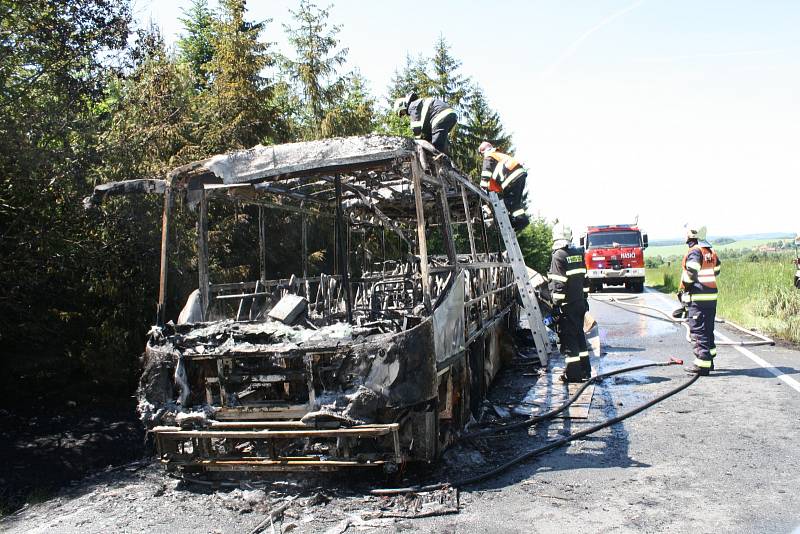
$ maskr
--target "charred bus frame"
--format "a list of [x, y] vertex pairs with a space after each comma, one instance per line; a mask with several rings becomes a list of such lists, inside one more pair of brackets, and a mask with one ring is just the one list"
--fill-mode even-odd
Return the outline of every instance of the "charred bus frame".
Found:
[[[460, 433], [472, 415], [477, 415], [491, 380], [512, 351], [509, 330], [515, 328], [518, 311], [514, 278], [499, 239], [493, 248], [483, 215], [488, 197], [428, 144], [395, 137], [368, 136], [263, 147], [221, 155], [174, 169], [165, 180], [139, 180], [100, 185], [87, 203], [95, 204], [107, 196], [131, 193], [163, 193], [164, 199], [157, 324], [147, 343], [139, 395], [140, 415], [154, 436], [160, 460], [169, 468], [185, 471], [261, 471], [393, 466], [409, 461], [433, 461]], [[213, 284], [209, 272], [208, 201], [223, 197], [258, 206], [260, 275], [255, 282]], [[197, 212], [198, 291], [188, 321], [179, 325], [165, 320], [173, 205], [178, 195]], [[270, 244], [265, 225], [268, 208], [299, 214], [302, 222], [302, 275], [270, 280], [264, 258]], [[395, 236], [407, 249], [405, 258], [369, 266], [365, 258], [360, 273], [351, 272], [347, 231], [362, 227], [378, 228]], [[334, 220], [337, 273], [308, 276], [306, 241], [308, 216]], [[287, 302], [300, 310], [300, 326], [267, 317]], [[432, 228], [439, 228], [444, 254], [430, 254], [429, 239]], [[453, 227], [464, 225], [468, 252], [457, 251]]]

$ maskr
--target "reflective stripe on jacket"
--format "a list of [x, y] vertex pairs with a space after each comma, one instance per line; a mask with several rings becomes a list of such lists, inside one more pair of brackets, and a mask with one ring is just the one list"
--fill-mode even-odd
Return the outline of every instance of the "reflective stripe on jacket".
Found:
[[684, 302], [703, 302], [716, 301], [718, 292], [716, 278], [721, 269], [721, 263], [715, 251], [710, 247], [703, 247], [698, 244], [691, 247], [683, 259], [682, 266], [680, 289], [684, 291]]
[[428, 97], [413, 101], [409, 104], [408, 111], [410, 119], [410, 126], [416, 138], [430, 140], [433, 128], [449, 116], [457, 113], [443, 101], [435, 98]]
[[484, 154], [483, 164], [481, 176], [481, 187], [488, 190], [491, 180], [494, 180], [501, 190], [505, 190], [515, 182], [520, 179], [524, 181], [527, 175], [525, 170], [521, 163], [512, 156], [500, 152], [496, 150], [493, 150]]
[[568, 246], [553, 251], [548, 276], [550, 283], [550, 289], [554, 304], [568, 304], [584, 299], [584, 290], [586, 270], [583, 249]]

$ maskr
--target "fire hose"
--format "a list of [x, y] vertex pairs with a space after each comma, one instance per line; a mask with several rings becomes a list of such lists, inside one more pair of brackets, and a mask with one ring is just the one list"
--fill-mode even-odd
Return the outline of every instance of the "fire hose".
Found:
[[[413, 492], [433, 491], [450, 486], [457, 487], [469, 485], [494, 477], [518, 464], [560, 447], [570, 442], [587, 436], [631, 417], [689, 387], [698, 379], [700, 375], [694, 375], [676, 388], [671, 389], [643, 404], [612, 418], [517, 456], [490, 470], [480, 474], [460, 479], [450, 482], [400, 488], [393, 488], [370, 490], [372, 495], [392, 495]], [[559, 407], [544, 414], [538, 415], [521, 422], [504, 425], [497, 428], [484, 430], [465, 435], [464, 438], [469, 438], [497, 434], [521, 428], [527, 428], [543, 421], [551, 419], [569, 407], [588, 386], [611, 376], [651, 367], [659, 367], [684, 364], [680, 359], [671, 358], [668, 362], [649, 363], [618, 369], [594, 376], [584, 383], [581, 388]]]
[[[596, 301], [605, 303], [623, 310], [653, 318], [660, 319], [660, 318], [628, 308], [632, 307], [650, 310], [663, 316], [666, 321], [675, 324], [681, 324], [686, 330], [686, 341], [691, 342], [689, 326], [686, 319], [676, 318], [660, 309], [650, 306], [628, 302], [638, 297], [608, 297], [602, 298], [592, 295], [591, 298]], [[758, 341], [718, 341], [715, 345], [736, 346], [756, 346], [773, 345], [776, 343], [772, 339], [734, 323], [730, 320], [718, 318], [715, 323], [728, 325], [733, 328], [741, 332], [758, 339]]]

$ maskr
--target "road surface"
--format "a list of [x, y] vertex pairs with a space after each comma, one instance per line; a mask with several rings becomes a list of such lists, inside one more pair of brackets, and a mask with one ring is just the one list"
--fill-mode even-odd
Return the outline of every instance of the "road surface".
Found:
[[[461, 490], [459, 513], [412, 519], [363, 519], [364, 511], [380, 510], [384, 501], [364, 495], [367, 481], [348, 476], [307, 481], [292, 476], [286, 483], [233, 491], [191, 487], [165, 477], [155, 465], [135, 465], [89, 478], [56, 498], [33, 506], [0, 523], [0, 529], [15, 532], [249, 532], [276, 504], [299, 495], [282, 520], [275, 521], [275, 531], [302, 532], [442, 532], [794, 532], [800, 527], [800, 350], [781, 343], [774, 347], [737, 348], [720, 345], [716, 372], [647, 411], [592, 436], [515, 467], [499, 477]], [[596, 388], [589, 420], [557, 420], [527, 433], [466, 443], [447, 454], [445, 467], [429, 472], [427, 482], [479, 473], [505, 458], [623, 412], [687, 380], [679, 366], [648, 369], [611, 379]], [[590, 309], [599, 322], [603, 356], [594, 359], [601, 371], [648, 361], [664, 361], [674, 356], [691, 362], [691, 350], [682, 327], [593, 300]], [[510, 406], [523, 400], [508, 380], [536, 380], [516, 367], [502, 376], [492, 395]], [[669, 311], [675, 306], [662, 295], [649, 291], [636, 300]], [[718, 339], [745, 339], [735, 331], [718, 329]]]

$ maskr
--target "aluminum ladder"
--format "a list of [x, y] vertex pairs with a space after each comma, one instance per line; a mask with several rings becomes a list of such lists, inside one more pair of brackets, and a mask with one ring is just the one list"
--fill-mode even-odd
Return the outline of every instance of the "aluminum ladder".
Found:
[[532, 285], [529, 280], [526, 265], [507, 211], [503, 201], [499, 198], [496, 192], [490, 192], [489, 197], [492, 204], [498, 227], [505, 244], [509, 261], [512, 267], [516, 282], [533, 338], [535, 347], [542, 366], [547, 368], [549, 353], [549, 341], [536, 295]]

